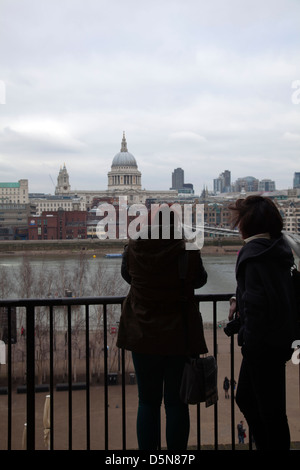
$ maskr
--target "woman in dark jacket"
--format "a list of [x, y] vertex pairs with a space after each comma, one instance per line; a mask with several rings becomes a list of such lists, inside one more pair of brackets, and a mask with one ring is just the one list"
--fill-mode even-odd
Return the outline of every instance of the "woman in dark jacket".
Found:
[[246, 418], [257, 448], [263, 450], [280, 450], [289, 449], [290, 437], [285, 405], [285, 363], [291, 356], [295, 329], [291, 270], [294, 260], [291, 250], [282, 236], [282, 220], [279, 212], [271, 199], [258, 196], [250, 196], [245, 199], [239, 199], [231, 209], [234, 215], [234, 225], [238, 226], [245, 243], [238, 256], [236, 267], [237, 290], [235, 299], [230, 310], [230, 320], [234, 312], [238, 312], [241, 325], [238, 335], [238, 342], [241, 347], [243, 357], [236, 396], [236, 402]]
[[[130, 290], [123, 304], [117, 343], [118, 347], [131, 350], [137, 379], [139, 398], [137, 422], [137, 436], [140, 450], [158, 450], [160, 426], [160, 406], [163, 398], [166, 412], [166, 436], [168, 450], [186, 450], [189, 433], [189, 415], [188, 406], [181, 401], [179, 395], [182, 374], [186, 355], [193, 354], [206, 353], [207, 349], [204, 337], [202, 319], [197, 305], [194, 300], [194, 289], [206, 284], [207, 275], [203, 266], [199, 250], [186, 250], [184, 239], [177, 239], [173, 237], [167, 238], [130, 240], [123, 256], [122, 275], [130, 285]], [[184, 285], [181, 280], [181, 262], [185, 259], [187, 263]]]

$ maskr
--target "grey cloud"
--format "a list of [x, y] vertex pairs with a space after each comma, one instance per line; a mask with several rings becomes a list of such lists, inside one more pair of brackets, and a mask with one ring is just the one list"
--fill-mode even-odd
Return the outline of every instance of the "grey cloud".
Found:
[[[249, 174], [270, 172], [263, 177], [278, 178], [278, 185], [287, 185], [292, 179], [292, 173], [299, 170], [295, 156], [299, 150], [299, 108], [291, 103], [291, 82], [300, 78], [298, 62], [300, 49], [298, 23], [300, 4], [290, 0], [267, 1], [213, 0], [209, 1], [154, 0], [148, 4], [136, 0], [120, 1], [72, 0], [44, 2], [15, 0], [1, 4], [1, 79], [6, 83], [6, 105], [0, 106], [0, 159], [15, 158], [20, 172], [24, 164], [24, 174], [29, 168], [34, 179], [34, 168], [45, 162], [45, 171], [49, 164], [52, 173], [67, 158], [66, 164], [74, 185], [78, 188], [106, 186], [106, 175], [113, 157], [119, 149], [122, 132], [126, 131], [129, 150], [135, 155], [143, 175], [143, 186], [156, 189], [170, 187], [171, 173], [176, 166], [194, 167], [189, 180], [201, 188], [204, 181], [211, 186], [212, 179], [227, 167], [236, 178], [244, 168]], [[82, 159], [87, 163], [82, 171]], [[261, 155], [269, 162], [266, 166]], [[15, 178], [12, 171], [9, 179]]]

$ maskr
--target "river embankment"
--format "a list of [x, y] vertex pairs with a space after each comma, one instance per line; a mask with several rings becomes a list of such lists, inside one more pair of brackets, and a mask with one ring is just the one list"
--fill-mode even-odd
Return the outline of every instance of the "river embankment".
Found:
[[[45, 254], [67, 254], [72, 255], [78, 253], [86, 252], [90, 254], [103, 255], [110, 253], [122, 253], [124, 247], [128, 241], [123, 239], [107, 239], [103, 240], [97, 239], [91, 239], [79, 240], [0, 240], [0, 256], [15, 255], [25, 255], [30, 253], [31, 256]], [[201, 252], [204, 255], [213, 255], [232, 254], [237, 252], [242, 246], [242, 241], [236, 238], [228, 238], [224, 239], [205, 239]]]

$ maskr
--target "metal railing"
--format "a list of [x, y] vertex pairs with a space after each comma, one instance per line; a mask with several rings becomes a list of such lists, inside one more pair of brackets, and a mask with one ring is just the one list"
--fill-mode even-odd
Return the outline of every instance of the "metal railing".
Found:
[[[109, 450], [108, 388], [108, 319], [107, 310], [109, 305], [121, 305], [125, 297], [84, 297], [80, 298], [0, 300], [0, 308], [5, 307], [7, 312], [7, 390], [8, 398], [7, 404], [8, 408], [7, 419], [7, 450], [12, 449], [12, 414], [13, 408], [12, 397], [13, 391], [12, 368], [12, 337], [11, 314], [13, 309], [22, 307], [25, 311], [26, 327], [26, 392], [27, 450], [34, 450], [36, 446], [36, 426], [35, 422], [36, 402], [35, 337], [36, 333], [35, 310], [39, 307], [46, 307], [49, 312], [48, 316], [49, 320], [49, 384], [50, 406], [50, 450], [55, 449], [54, 431], [55, 427], [53, 399], [55, 383], [54, 358], [54, 337], [55, 331], [54, 316], [55, 308], [64, 307], [67, 319], [66, 329], [67, 339], [67, 356], [68, 382], [67, 386], [68, 400], [68, 449], [73, 450], [73, 432], [72, 369], [72, 311], [76, 305], [84, 309], [85, 356], [86, 424], [86, 449], [90, 450], [91, 443], [90, 424], [90, 354], [89, 350], [91, 329], [90, 320], [90, 310], [91, 306], [101, 305], [103, 310], [103, 320], [101, 326], [103, 330], [104, 376], [104, 449]], [[228, 301], [232, 294], [195, 295], [195, 297], [201, 304], [209, 301], [212, 305], [213, 342], [213, 349], [212, 353], [218, 361], [217, 342], [217, 302]], [[126, 394], [125, 367], [125, 350], [120, 350], [120, 358], [122, 401], [122, 449], [127, 450], [126, 433]], [[233, 385], [234, 381], [234, 353], [233, 338], [231, 338], [230, 354], [231, 384], [232, 388], [231, 399], [231, 444], [233, 451], [235, 448], [235, 426]], [[214, 447], [216, 451], [219, 447], [218, 434], [218, 401], [214, 406]], [[201, 449], [201, 432], [200, 405], [197, 405], [197, 449]]]

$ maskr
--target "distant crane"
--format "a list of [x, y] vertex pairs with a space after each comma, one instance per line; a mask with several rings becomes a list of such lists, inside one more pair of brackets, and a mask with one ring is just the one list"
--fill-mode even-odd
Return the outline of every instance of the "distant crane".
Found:
[[54, 187], [55, 187], [55, 184], [51, 175], [49, 173], [49, 176], [52, 182]]

